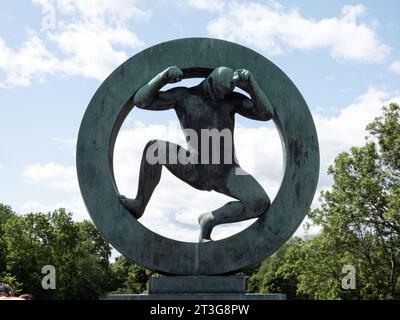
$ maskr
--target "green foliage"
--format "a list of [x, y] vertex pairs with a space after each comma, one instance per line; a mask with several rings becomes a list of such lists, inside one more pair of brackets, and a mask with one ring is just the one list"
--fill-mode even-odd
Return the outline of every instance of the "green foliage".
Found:
[[133, 293], [143, 293], [147, 288], [147, 283], [149, 276], [146, 272], [146, 269], [136, 264], [132, 264], [129, 268], [128, 271], [128, 275], [127, 279], [125, 283], [125, 286], [128, 290], [129, 291]]
[[[50, 213], [32, 213], [25, 216], [13, 216], [3, 226], [3, 240], [7, 251], [6, 260], [6, 270], [23, 283], [23, 291], [33, 294], [36, 299], [98, 299], [108, 290], [110, 285], [108, 281], [111, 271], [108, 264], [108, 259], [111, 253], [110, 247], [90, 222], [72, 222], [72, 213], [67, 213], [63, 208]], [[44, 265], [53, 265], [56, 270], [56, 290], [44, 290], [41, 286], [41, 281], [44, 276], [41, 272]]]
[[18, 282], [18, 281], [15, 276], [12, 276], [11, 274], [3, 272], [3, 274], [0, 274], [0, 283], [4, 283], [9, 285], [11, 287], [12, 291], [15, 296], [22, 292], [22, 283]]
[[0, 273], [4, 272], [6, 268], [6, 256], [7, 254], [6, 247], [3, 236], [4, 233], [3, 228], [4, 224], [10, 219], [16, 216], [16, 215], [9, 206], [6, 206], [0, 203]]
[[[315, 224], [322, 226], [322, 234], [309, 244], [311, 256], [306, 274], [302, 276], [301, 292], [308, 293], [314, 298], [341, 298], [352, 297], [367, 299], [394, 299], [399, 298], [400, 246], [400, 113], [398, 104], [391, 104], [383, 109], [383, 115], [372, 122], [367, 128], [369, 135], [364, 146], [351, 148], [349, 153], [343, 152], [335, 160], [334, 165], [330, 167], [328, 173], [333, 176], [334, 182], [331, 190], [323, 192], [321, 196], [322, 206], [311, 213], [310, 217]], [[357, 289], [349, 295], [340, 291], [338, 280], [344, 275], [340, 273], [342, 264], [352, 264], [357, 270]], [[311, 288], [315, 279], [318, 286]]]
[[130, 263], [125, 257], [121, 256], [116, 259], [116, 260], [111, 266], [112, 272], [114, 277], [114, 281], [113, 285], [115, 289], [113, 293], [130, 293], [139, 294], [147, 292], [147, 283], [149, 279], [154, 273], [138, 265]]
[[400, 127], [399, 123], [400, 115], [400, 109], [399, 105], [395, 103], [392, 103], [388, 106], [383, 106], [383, 115], [375, 119], [372, 123], [368, 125], [367, 130], [373, 138], [374, 137], [377, 141], [380, 148], [380, 154], [382, 162], [385, 166], [389, 167], [391, 172], [396, 174], [394, 178], [399, 178], [400, 162]]
[[11, 207], [5, 205], [0, 203], [0, 226], [4, 225], [6, 223], [8, 219], [16, 215], [12, 210]]
[[[312, 299], [399, 299], [400, 291], [400, 111], [398, 104], [391, 104], [383, 108], [383, 115], [375, 119], [367, 128], [368, 134], [364, 146], [351, 148], [350, 152], [344, 152], [338, 155], [328, 172], [333, 178], [334, 183], [331, 189], [321, 193], [321, 207], [309, 213], [309, 217], [313, 224], [321, 227], [321, 233], [310, 240], [293, 239], [262, 264], [256, 273], [249, 278], [248, 290], [254, 292], [285, 292], [289, 299], [307, 298]], [[342, 279], [347, 275], [341, 271], [344, 265], [352, 265], [356, 272], [356, 289], [342, 290]]]
[[353, 264], [347, 252], [341, 252], [336, 246], [336, 242], [324, 233], [322, 233], [314, 238], [305, 242], [301, 249], [301, 258], [297, 261], [298, 281], [297, 294], [302, 294], [307, 296], [311, 299], [352, 299], [355, 297], [353, 291], [343, 291], [341, 287], [342, 279], [346, 274], [342, 274], [342, 269], [344, 265]]
[[[103, 297], [109, 292], [113, 291], [123, 293], [142, 293], [146, 291], [147, 282], [152, 273], [137, 265], [130, 263], [123, 257], [119, 257], [114, 263], [110, 264], [111, 248], [93, 224], [88, 221], [76, 222], [72, 221], [72, 214], [60, 209], [50, 213], [31, 213], [24, 216], [17, 215], [8, 207], [0, 204], [0, 280], [9, 284], [16, 292], [31, 293], [37, 299], [98, 299]], [[56, 290], [44, 290], [40, 284], [45, 275], [41, 272], [44, 265], [51, 265], [55, 267], [56, 273]]]
[[271, 257], [262, 263], [257, 272], [248, 279], [248, 285], [247, 289], [249, 292], [270, 293], [284, 293], [287, 295], [287, 299], [307, 299], [306, 295], [297, 294], [298, 286], [298, 277], [301, 271], [298, 265], [302, 254], [302, 248], [304, 245], [305, 241], [300, 238], [296, 237], [292, 239], [281, 248]]

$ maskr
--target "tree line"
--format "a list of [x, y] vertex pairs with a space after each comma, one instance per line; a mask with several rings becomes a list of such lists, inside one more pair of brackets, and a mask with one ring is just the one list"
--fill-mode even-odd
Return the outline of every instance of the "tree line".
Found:
[[[247, 279], [247, 291], [262, 293], [286, 293], [289, 299], [399, 299], [400, 295], [400, 106], [393, 103], [382, 108], [382, 115], [369, 124], [364, 145], [339, 154], [327, 171], [333, 178], [333, 186], [320, 194], [320, 208], [309, 211], [310, 225], [319, 226], [320, 231], [317, 235], [307, 238], [294, 237], [272, 256], [257, 266], [242, 273]], [[18, 215], [8, 206], [0, 204], [0, 282], [8, 283], [16, 293], [30, 293], [37, 299], [102, 299], [109, 293], [146, 293], [147, 281], [153, 273], [121, 257], [110, 263], [111, 248], [93, 224], [88, 221], [77, 222], [72, 220], [72, 214], [61, 208], [50, 213], [30, 213], [26, 215]], [[56, 290], [44, 290], [41, 284], [44, 275], [41, 271], [44, 265], [53, 265], [56, 271]], [[345, 286], [350, 271], [353, 277], [351, 286]]]

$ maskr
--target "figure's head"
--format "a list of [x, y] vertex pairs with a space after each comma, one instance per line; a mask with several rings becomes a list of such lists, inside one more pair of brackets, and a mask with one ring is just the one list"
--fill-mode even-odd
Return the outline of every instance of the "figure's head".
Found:
[[233, 80], [234, 72], [231, 68], [225, 67], [219, 67], [214, 69], [206, 79], [207, 83], [208, 90], [210, 91], [209, 93], [214, 99], [218, 101], [223, 99], [226, 95], [234, 90], [235, 86]]

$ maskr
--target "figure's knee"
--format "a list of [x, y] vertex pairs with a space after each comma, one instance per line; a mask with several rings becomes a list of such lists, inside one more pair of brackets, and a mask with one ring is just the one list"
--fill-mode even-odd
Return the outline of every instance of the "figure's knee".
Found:
[[256, 217], [257, 216], [258, 216], [265, 212], [269, 207], [270, 205], [270, 200], [267, 194], [261, 194], [256, 196], [252, 199], [252, 200], [248, 202], [249, 207], [250, 211], [254, 213]]

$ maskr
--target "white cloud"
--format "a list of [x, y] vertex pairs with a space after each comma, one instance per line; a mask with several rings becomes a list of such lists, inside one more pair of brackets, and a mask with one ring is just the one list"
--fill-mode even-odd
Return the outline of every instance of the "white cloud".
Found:
[[200, 10], [219, 11], [223, 10], [226, 4], [226, 1], [222, 0], [187, 0], [187, 4], [190, 6]]
[[54, 74], [60, 62], [45, 46], [42, 40], [35, 34], [31, 33], [29, 39], [16, 51], [9, 48], [0, 36], [0, 70], [5, 71], [5, 79], [0, 82], [0, 87], [29, 86], [32, 81], [43, 81], [45, 75]]
[[[364, 23], [358, 21], [360, 17], [366, 13], [366, 9], [363, 5], [349, 6], [343, 6], [341, 17], [326, 18], [318, 20], [306, 18], [296, 9], [288, 9], [276, 2], [270, 1], [264, 4], [254, 2], [230, 1], [228, 5], [218, 1], [219, 6], [224, 5], [224, 8], [219, 10], [219, 16], [208, 23], [208, 32], [213, 36], [233, 41], [245, 43], [272, 54], [282, 54], [294, 49], [300, 50], [327, 49], [334, 58], [344, 60], [350, 60], [365, 63], [371, 63], [383, 61], [390, 52], [390, 48], [379, 40], [375, 31]], [[208, 8], [197, 1], [190, 1], [186, 4], [199, 9]], [[215, 4], [208, 9], [215, 12]]]
[[86, 220], [90, 220], [90, 217], [86, 209], [85, 205], [81, 196], [78, 192], [69, 198], [64, 201], [57, 202], [50, 207], [54, 208], [55, 209], [60, 208], [64, 208], [69, 212], [73, 213], [73, 216], [74, 220], [79, 221]]
[[26, 166], [22, 174], [23, 181], [29, 184], [57, 189], [62, 190], [68, 192], [78, 192], [78, 187], [76, 171], [74, 166], [68, 166], [68, 167], [51, 162], [43, 165], [38, 163], [29, 165]]
[[321, 156], [321, 179], [320, 184], [322, 188], [330, 185], [331, 180], [326, 176], [326, 172], [329, 165], [333, 164], [334, 159], [341, 151], [347, 151], [353, 146], [359, 146], [365, 143], [366, 127], [374, 118], [380, 115], [382, 106], [393, 100], [400, 101], [400, 98], [396, 98], [390, 93], [382, 89], [370, 87], [366, 92], [357, 98], [355, 102], [340, 110], [338, 115], [329, 117], [317, 114], [313, 116], [317, 129], [319, 140]]
[[99, 1], [91, 0], [80, 1], [66, 0], [31, 0], [34, 4], [40, 6], [43, 14], [42, 27], [42, 33], [30, 30], [27, 39], [18, 50], [8, 47], [4, 40], [0, 36], [0, 68], [5, 74], [4, 79], [0, 79], [0, 86], [8, 88], [18, 86], [28, 86], [34, 81], [43, 81], [48, 75], [79, 75], [102, 80], [120, 64], [128, 58], [127, 49], [136, 49], [141, 47], [145, 44], [133, 31], [130, 22], [147, 20], [150, 16], [149, 12], [138, 8], [132, 1], [124, 0], [103, 0]]
[[[382, 113], [381, 109], [383, 105], [387, 105], [391, 102], [400, 102], [400, 96], [395, 96], [394, 94], [378, 88], [370, 87], [366, 92], [358, 97], [355, 102], [344, 108], [336, 115], [330, 117], [318, 114], [314, 114], [314, 120], [316, 127], [319, 141], [320, 151], [320, 171], [319, 182], [315, 196], [311, 207], [316, 209], [320, 205], [318, 200], [321, 191], [330, 189], [332, 182], [332, 177], [327, 175], [327, 170], [329, 166], [333, 164], [335, 158], [342, 152], [347, 151], [354, 146], [362, 146], [365, 142], [366, 130], [366, 126]], [[311, 235], [318, 233], [321, 227], [315, 226], [311, 226], [310, 230], [306, 233], [304, 227], [305, 222], [311, 223], [307, 217], [300, 228], [296, 231], [295, 235], [302, 236], [306, 234]], [[323, 114], [323, 108], [317, 108], [321, 110]]]
[[73, 196], [64, 201], [62, 201], [49, 204], [46, 204], [40, 201], [34, 200], [28, 200], [23, 203], [19, 205], [20, 211], [25, 214], [32, 212], [40, 212], [44, 213], [51, 212], [55, 210], [60, 208], [64, 208], [68, 212], [73, 213], [73, 218], [75, 221], [90, 220], [90, 217], [84, 205], [82, 198], [78, 196]]
[[1, 163], [0, 166], [0, 171], [4, 170], [4, 167]]
[[[145, 45], [138, 37], [126, 24], [130, 19], [134, 18], [141, 21], [149, 17], [149, 13], [141, 10], [134, 6], [131, 2], [124, 0], [113, 1], [109, 0], [97, 1], [92, 0], [86, 1], [59, 0], [56, 3], [60, 17], [59, 25], [53, 30], [49, 30], [48, 35], [50, 40], [57, 44], [58, 48], [68, 57], [60, 67], [68, 74], [77, 74], [102, 80], [117, 66], [129, 57], [124, 51], [115, 47], [122, 46], [129, 48], [137, 48]], [[71, 19], [71, 17], [79, 17], [76, 19]]]
[[29, 200], [27, 201], [26, 201], [19, 206], [23, 214], [24, 213], [29, 213], [34, 212], [32, 213], [40, 212], [45, 213], [53, 210], [49, 207], [38, 201], [33, 200]]
[[400, 60], [395, 60], [397, 61], [393, 61], [389, 67], [389, 69], [395, 73], [400, 74]]

